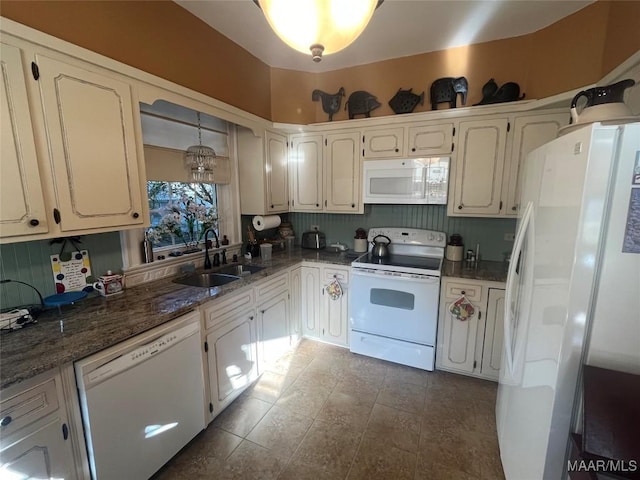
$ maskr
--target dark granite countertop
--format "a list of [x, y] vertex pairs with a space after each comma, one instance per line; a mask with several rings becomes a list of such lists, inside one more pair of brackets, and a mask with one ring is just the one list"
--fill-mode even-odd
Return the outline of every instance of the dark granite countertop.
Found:
[[465, 261], [457, 262], [453, 262], [448, 260], [444, 260], [442, 274], [447, 277], [455, 277], [469, 279], [486, 281], [505, 282], [507, 274], [507, 264], [503, 262], [491, 261], [480, 261], [476, 268], [472, 266], [467, 265]]
[[121, 294], [107, 298], [92, 294], [76, 304], [62, 307], [60, 314], [57, 309], [47, 311], [38, 318], [38, 323], [17, 331], [1, 333], [0, 338], [0, 388], [4, 388], [48, 370], [83, 358], [178, 317], [209, 301], [239, 290], [267, 277], [272, 276], [302, 261], [309, 261], [349, 266], [355, 257], [349, 253], [330, 253], [326, 251], [312, 251], [297, 248], [291, 251], [279, 251], [274, 249], [272, 261], [262, 263], [260, 259], [254, 259], [250, 264], [268, 267], [263, 270], [221, 287], [207, 288], [191, 287], [171, 282], [174, 277], [146, 283], [126, 290]]

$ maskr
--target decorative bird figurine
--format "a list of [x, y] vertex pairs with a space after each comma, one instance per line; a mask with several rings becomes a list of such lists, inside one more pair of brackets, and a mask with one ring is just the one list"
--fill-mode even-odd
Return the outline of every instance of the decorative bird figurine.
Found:
[[346, 96], [345, 95], [345, 91], [343, 87], [340, 87], [339, 91], [334, 94], [328, 94], [322, 91], [317, 89], [312, 92], [312, 101], [322, 100], [322, 105], [323, 111], [329, 115], [329, 121], [332, 121], [333, 114], [338, 112], [340, 110], [341, 106], [342, 97]]

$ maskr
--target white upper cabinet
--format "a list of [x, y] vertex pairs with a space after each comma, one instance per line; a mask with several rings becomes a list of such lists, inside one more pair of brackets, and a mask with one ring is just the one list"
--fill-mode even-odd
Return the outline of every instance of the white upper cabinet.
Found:
[[287, 138], [283, 135], [268, 131], [267, 130], [265, 139], [266, 149], [266, 169], [267, 191], [267, 213], [273, 213], [286, 212], [289, 208], [288, 181], [288, 160], [287, 149], [288, 145]]
[[363, 207], [361, 192], [361, 163], [359, 147], [360, 136], [358, 132], [329, 133], [326, 137], [326, 144], [324, 152], [325, 166], [325, 211], [349, 213], [363, 213]]
[[363, 157], [365, 160], [370, 159], [384, 159], [401, 157], [405, 154], [404, 149], [404, 127], [390, 127], [374, 129], [367, 129], [362, 131], [363, 151]]
[[262, 137], [243, 127], [237, 127], [237, 146], [240, 190], [240, 201], [241, 213], [247, 215], [260, 215], [281, 213], [289, 211], [288, 162], [288, 143], [286, 137], [280, 134], [269, 131], [261, 132]]
[[505, 117], [487, 120], [467, 121], [460, 122], [460, 130], [457, 156], [452, 171], [453, 181], [449, 184], [453, 186], [452, 195], [450, 189], [449, 215], [484, 215], [495, 216], [499, 214], [501, 209], [501, 193], [507, 133], [509, 122]]
[[520, 188], [520, 177], [527, 156], [531, 151], [556, 138], [560, 128], [568, 124], [570, 115], [566, 112], [552, 114], [540, 115], [529, 115], [515, 118], [514, 125], [514, 135], [508, 171], [508, 175], [505, 174], [506, 185], [503, 186], [503, 191], [506, 192], [505, 215], [512, 216], [517, 216], [519, 208]]
[[427, 157], [432, 156], [447, 155], [451, 153], [453, 148], [454, 123], [426, 123], [424, 124], [410, 124], [407, 128], [408, 141], [407, 144], [407, 156], [412, 156]]
[[0, 126], [1, 131], [0, 146], [0, 176], [2, 180], [0, 191], [0, 236], [5, 237], [22, 236], [47, 233], [48, 229], [44, 197], [42, 188], [27, 92], [25, 74], [22, 62], [22, 52], [18, 48], [3, 43], [0, 47], [2, 54], [0, 60], [2, 78], [0, 82], [1, 90], [0, 107], [1, 111]]
[[2, 184], [0, 204], [0, 241], [9, 242], [74, 234], [94, 233], [141, 226], [148, 222], [146, 191], [140, 172], [143, 161], [139, 153], [139, 119], [137, 115], [138, 104], [133, 99], [132, 84], [115, 72], [3, 35], [2, 47]]
[[323, 185], [323, 135], [292, 135], [291, 140], [291, 146], [289, 158], [290, 166], [291, 200], [291, 211], [322, 211], [324, 198]]
[[460, 121], [457, 139], [457, 149], [451, 170], [448, 211], [448, 216], [509, 217], [514, 217], [518, 214], [520, 191], [519, 179], [527, 156], [532, 150], [556, 138], [560, 128], [568, 123], [569, 116], [564, 109], [525, 115], [519, 114], [504, 118], [491, 117], [484, 119]]
[[453, 122], [423, 122], [421, 123], [409, 123], [395, 127], [369, 129], [363, 130], [362, 140], [363, 144], [363, 160], [389, 159], [407, 157], [420, 157], [446, 155], [451, 154], [453, 145], [454, 126]]
[[131, 87], [124, 82], [38, 54], [36, 60], [40, 74], [39, 83], [54, 181], [56, 186], [56, 207], [60, 213], [60, 230], [66, 232], [105, 227], [117, 227], [131, 225], [142, 225], [147, 221], [142, 214], [142, 198], [138, 170]]

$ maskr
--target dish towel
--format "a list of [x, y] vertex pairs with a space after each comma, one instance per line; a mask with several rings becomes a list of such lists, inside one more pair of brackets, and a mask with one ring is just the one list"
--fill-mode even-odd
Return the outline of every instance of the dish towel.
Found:
[[342, 296], [343, 292], [342, 288], [338, 280], [334, 278], [334, 280], [326, 286], [325, 290], [326, 288], [327, 293], [332, 300], [338, 300]]
[[459, 299], [452, 303], [449, 309], [450, 313], [459, 321], [465, 321], [472, 317], [475, 313], [475, 308], [473, 304], [466, 298], [463, 294]]

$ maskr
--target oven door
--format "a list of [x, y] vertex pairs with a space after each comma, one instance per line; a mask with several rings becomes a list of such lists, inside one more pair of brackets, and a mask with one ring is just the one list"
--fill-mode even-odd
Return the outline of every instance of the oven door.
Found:
[[440, 283], [439, 277], [367, 269], [366, 271], [353, 268], [350, 297], [350, 326], [352, 330], [433, 346], [435, 346]]

